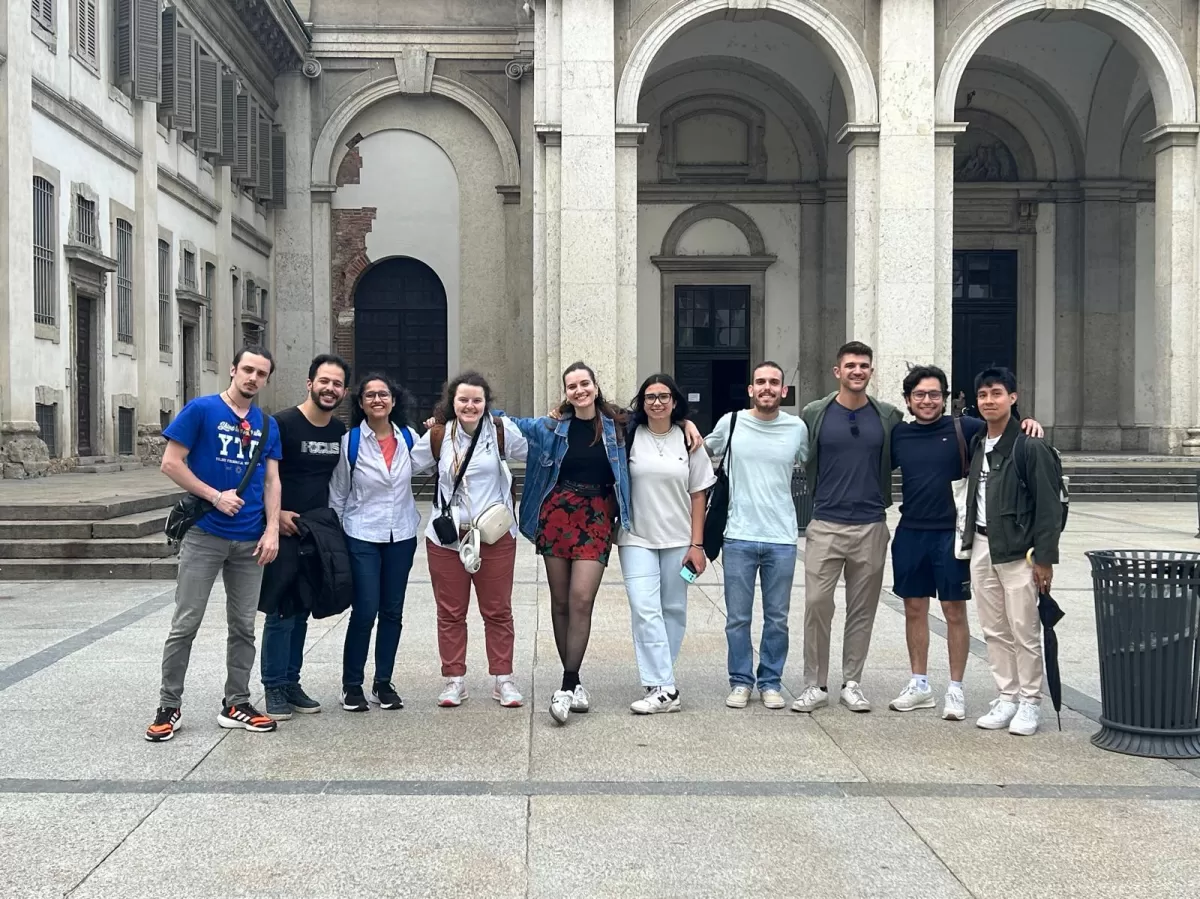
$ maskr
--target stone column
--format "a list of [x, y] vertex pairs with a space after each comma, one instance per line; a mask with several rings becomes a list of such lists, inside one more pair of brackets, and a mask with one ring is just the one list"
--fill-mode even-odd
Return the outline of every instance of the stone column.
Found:
[[[36, 372], [20, 348], [32, 350], [35, 340], [32, 294], [32, 151], [30, 138], [32, 109], [32, 60], [30, 4], [21, 0], [6, 0], [0, 10], [0, 52], [5, 58], [0, 65], [0, 346], [4, 347], [0, 360], [0, 470], [5, 478], [20, 478], [47, 473], [49, 461], [46, 445], [40, 438], [35, 416]], [[63, 327], [62, 334], [71, 334], [70, 329]], [[60, 311], [68, 306], [60, 302]]]
[[827, 205], [823, 202], [802, 201], [800, 207], [800, 235], [798, 268], [800, 275], [797, 308], [798, 340], [797, 379], [790, 397], [796, 404], [795, 412], [808, 401], [822, 395], [822, 372], [826, 366], [822, 343], [822, 311], [823, 281], [827, 271], [825, 242]]
[[953, 122], [936, 125], [935, 134], [935, 205], [936, 209], [935, 258], [934, 360], [948, 375], [952, 373], [954, 223], [954, 147], [957, 136], [965, 132], [968, 123]]
[[314, 355], [328, 350], [330, 339], [328, 331], [318, 332], [314, 325], [314, 308], [312, 292], [313, 268], [312, 200], [310, 191], [312, 126], [311, 79], [296, 71], [280, 75], [275, 81], [280, 123], [286, 137], [286, 205], [274, 210], [274, 269], [273, 284], [275, 312], [274, 330], [276, 366], [272, 379], [273, 407], [278, 409], [304, 400], [308, 364]]
[[[847, 171], [846, 222], [847, 235], [845, 247], [846, 273], [845, 338], [863, 341], [877, 350], [878, 311], [877, 306], [877, 289], [879, 174], [878, 126], [861, 126], [847, 125], [839, 135], [839, 141], [848, 145]], [[831, 368], [836, 360], [832, 358], [840, 342], [827, 347], [831, 358], [825, 360], [826, 368]]]
[[607, 388], [609, 397], [622, 405], [635, 395], [640, 382], [637, 360], [637, 271], [638, 267], [637, 242], [638, 189], [637, 182], [638, 148], [645, 130], [645, 125], [619, 127], [616, 137], [616, 275], [617, 286], [616, 305], [616, 333], [615, 382]]
[[1144, 202], [1137, 203], [1135, 217], [1134, 359], [1135, 392], [1134, 397], [1134, 423], [1140, 429], [1152, 428], [1156, 420], [1155, 293], [1155, 202]]
[[1118, 360], [1121, 352], [1120, 311], [1121, 239], [1119, 189], [1103, 183], [1085, 183], [1082, 215], [1084, 232], [1082, 334], [1084, 351], [1082, 362], [1083, 407], [1081, 449], [1087, 451], [1112, 451], [1121, 449], [1118, 423], [1118, 391], [1113, 389], [1112, 377], [1119, 371]]
[[559, 310], [559, 180], [561, 156], [561, 115], [559, 90], [561, 70], [561, 19], [560, 0], [543, 0], [535, 15], [534, 42], [534, 126], [537, 139], [533, 157], [534, 225], [533, 258], [534, 414], [542, 414], [562, 395], [558, 384]]
[[564, 0], [561, 6], [561, 150], [560, 359], [565, 365], [582, 358], [595, 368], [600, 386], [617, 400], [622, 385], [617, 362], [618, 351], [636, 358], [636, 345], [618, 347], [619, 313], [617, 298], [616, 238], [617, 194], [615, 135], [614, 13], [612, 0]]
[[1041, 203], [1037, 205], [1036, 224], [1035, 277], [1035, 325], [1034, 370], [1036, 405], [1028, 411], [1046, 427], [1054, 426], [1055, 420], [1056, 381], [1055, 370], [1055, 326], [1056, 320], [1055, 297], [1056, 262], [1056, 203]]
[[138, 370], [138, 455], [148, 462], [157, 461], [161, 456], [163, 444], [160, 415], [162, 397], [175, 397], [176, 392], [171, 375], [172, 371], [162, 359], [159, 340], [158, 279], [158, 242], [159, 238], [157, 170], [158, 136], [155, 102], [134, 100], [135, 143], [141, 154], [139, 169], [135, 177], [135, 206], [133, 270], [134, 336]]
[[1060, 191], [1055, 213], [1055, 314], [1054, 355], [1056, 375], [1055, 388], [1055, 444], [1061, 450], [1079, 450], [1081, 441], [1083, 348], [1082, 343], [1082, 203], [1077, 193], [1065, 195]]
[[1146, 137], [1156, 151], [1155, 254], [1155, 354], [1158, 361], [1156, 424], [1150, 435], [1150, 452], [1182, 452], [1187, 455], [1200, 455], [1200, 412], [1197, 408], [1196, 232], [1196, 152], [1198, 124], [1160, 126]]
[[936, 289], [935, 116], [935, 5], [925, 0], [881, 0], [879, 24], [879, 136], [878, 269], [874, 393], [891, 402], [901, 402], [901, 384], [909, 364], [932, 363], [937, 359], [938, 319], [949, 321], [949, 310], [939, 311]]

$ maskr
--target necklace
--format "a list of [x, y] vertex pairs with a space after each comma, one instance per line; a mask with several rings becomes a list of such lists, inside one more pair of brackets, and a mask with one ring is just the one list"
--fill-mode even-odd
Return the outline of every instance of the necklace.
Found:
[[652, 438], [659, 457], [664, 457], [667, 442], [671, 434], [671, 429], [661, 435], [653, 431], [650, 427], [646, 427]]
[[239, 418], [244, 419], [248, 416], [250, 406], [247, 406], [246, 412], [242, 413], [233, 399], [227, 388], [223, 393], [225, 398], [232, 409]]

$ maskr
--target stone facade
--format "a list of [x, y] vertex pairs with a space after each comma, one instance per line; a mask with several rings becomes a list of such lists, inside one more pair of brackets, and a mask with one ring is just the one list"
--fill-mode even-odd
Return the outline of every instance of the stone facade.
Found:
[[[449, 0], [387, 4], [313, 0], [243, 0], [219, 16], [195, 0], [195, 29], [228, 48], [287, 138], [282, 201], [255, 204], [219, 164], [207, 171], [141, 101], [97, 100], [111, 123], [86, 152], [124, 162], [110, 176], [37, 157], [29, 140], [5, 143], [9, 171], [46, 170], [60, 185], [85, 184], [109, 208], [131, 210], [142, 256], [134, 281], [142, 317], [134, 345], [106, 358], [103, 392], [138, 396], [138, 434], [153, 435], [164, 395], [182, 399], [179, 350], [158, 354], [153, 256], [159, 229], [215, 258], [223, 282], [250, 274], [271, 296], [267, 333], [279, 365], [263, 404], [276, 408], [300, 399], [309, 358], [329, 348], [420, 382], [433, 370], [481, 369], [509, 411], [538, 414], [559, 398], [561, 368], [580, 357], [594, 365], [606, 394], [624, 401], [649, 372], [674, 372], [703, 419], [737, 402], [751, 358], [769, 357], [781, 363], [798, 404], [831, 389], [835, 348], [853, 338], [876, 348], [876, 392], [894, 401], [910, 363], [939, 363], [967, 391], [978, 368], [1001, 361], [1017, 371], [1023, 410], [1040, 418], [1062, 450], [1200, 454], [1200, 316], [1197, 312], [1196, 1], [1168, 7], [1126, 0], [595, 0]], [[29, 193], [8, 194], [0, 212], [16, 265], [4, 270], [9, 345], [33, 344], [61, 372], [72, 351], [68, 333], [33, 341], [33, 321], [12, 297], [29, 278], [25, 229]], [[24, 36], [0, 70], [8, 116], [59, 108], [9, 73], [60, 64], [36, 35]], [[33, 372], [14, 364], [0, 395], [5, 423], [33, 421]], [[360, 286], [376, 266], [410, 262], [392, 285], [373, 284], [371, 333], [357, 329]], [[240, 333], [242, 297], [218, 284], [218, 346], [230, 346]], [[224, 382], [223, 355], [202, 376], [204, 390]], [[252, 54], [244, 34], [272, 49]], [[77, 116], [74, 134], [97, 127]]]

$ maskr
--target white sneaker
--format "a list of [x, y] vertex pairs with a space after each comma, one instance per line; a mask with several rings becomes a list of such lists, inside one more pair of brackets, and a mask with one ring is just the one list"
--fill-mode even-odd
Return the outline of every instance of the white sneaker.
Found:
[[769, 688], [765, 690], [760, 690], [760, 698], [765, 708], [773, 710], [778, 710], [786, 707], [786, 703], [780, 690]]
[[751, 696], [752, 691], [750, 687], [741, 685], [732, 688], [725, 703], [728, 708], [743, 709], [747, 706]]
[[951, 686], [947, 691], [944, 698], [944, 706], [942, 717], [945, 720], [961, 721], [965, 719], [965, 698], [963, 689]]
[[935, 703], [932, 690], [927, 686], [923, 690], [915, 679], [909, 682], [899, 696], [888, 705], [892, 711], [905, 712], [921, 709], [935, 708]]
[[560, 724], [565, 724], [569, 717], [572, 705], [573, 697], [573, 693], [569, 691], [559, 690], [553, 693], [549, 709], [550, 714], [554, 720]]
[[1010, 734], [1024, 736], [1032, 736], [1038, 731], [1040, 717], [1040, 704], [1025, 701], [1021, 701], [1016, 714], [1013, 718], [1008, 729]]
[[523, 697], [512, 679], [497, 677], [493, 691], [493, 699], [499, 702], [502, 707], [509, 708], [515, 708], [523, 706]]
[[997, 698], [990, 703], [990, 711], [976, 721], [977, 726], [983, 729], [998, 730], [1006, 727], [1012, 722], [1018, 711], [1017, 703]]
[[650, 689], [644, 697], [632, 703], [630, 707], [633, 713], [643, 715], [654, 714], [664, 712], [675, 712], [681, 710], [680, 696], [677, 689], [669, 692], [663, 687]]
[[583, 686], [580, 684], [575, 687], [570, 707], [570, 711], [576, 713], [587, 713], [590, 709], [590, 698]]
[[438, 705], [442, 707], [459, 707], [468, 697], [468, 692], [463, 678], [455, 677], [447, 680], [445, 688], [438, 698]]
[[827, 707], [829, 699], [828, 692], [815, 685], [808, 685], [792, 705], [792, 711], [800, 713], [810, 713], [819, 708]]
[[839, 702], [850, 710], [856, 712], [871, 712], [871, 705], [857, 681], [848, 681], [840, 692]]

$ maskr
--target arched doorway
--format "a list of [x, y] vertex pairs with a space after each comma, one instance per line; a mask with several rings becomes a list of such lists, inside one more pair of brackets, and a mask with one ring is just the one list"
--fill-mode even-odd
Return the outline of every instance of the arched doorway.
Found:
[[407, 257], [397, 257], [377, 263], [362, 276], [354, 295], [355, 324], [354, 368], [360, 374], [381, 370], [399, 381], [414, 396], [416, 420], [425, 419], [437, 401], [447, 376], [447, 306], [445, 289], [438, 275], [426, 263]]

